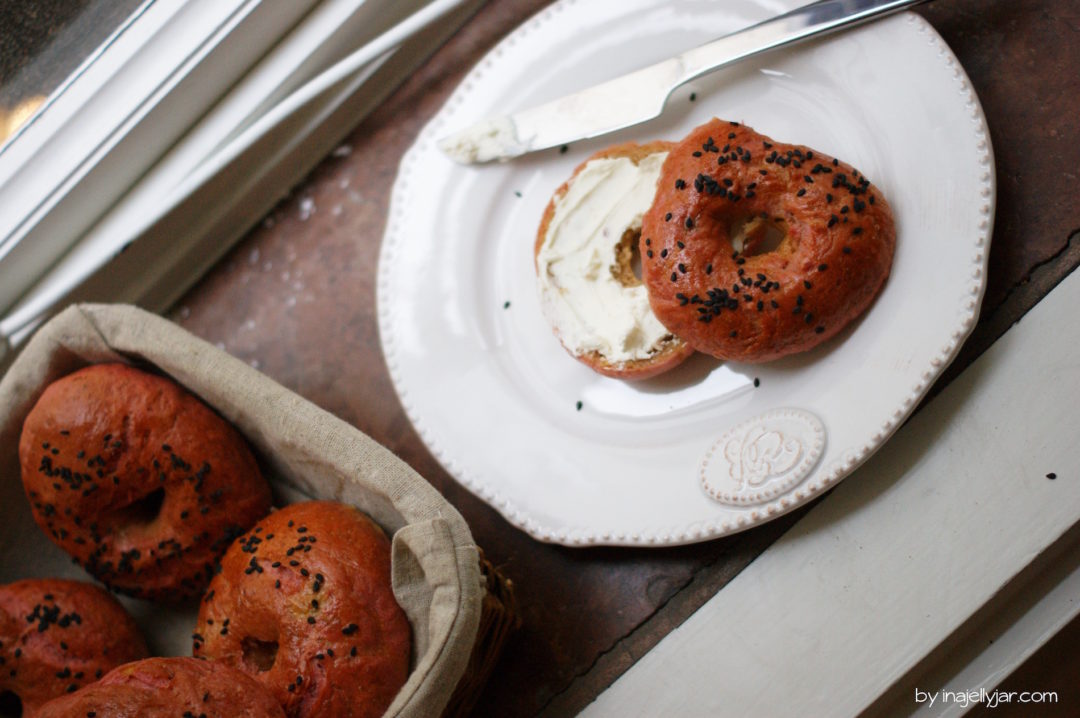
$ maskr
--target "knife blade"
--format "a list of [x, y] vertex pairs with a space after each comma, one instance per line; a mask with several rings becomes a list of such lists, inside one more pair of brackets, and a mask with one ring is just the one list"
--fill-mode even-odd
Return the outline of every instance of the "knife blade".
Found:
[[598, 136], [650, 120], [659, 115], [672, 91], [683, 84], [712, 71], [766, 51], [787, 46], [913, 6], [927, 0], [820, 0], [692, 49], [677, 56], [547, 103], [509, 115], [487, 118], [439, 141], [438, 147], [452, 159], [464, 165], [509, 159], [531, 152]]

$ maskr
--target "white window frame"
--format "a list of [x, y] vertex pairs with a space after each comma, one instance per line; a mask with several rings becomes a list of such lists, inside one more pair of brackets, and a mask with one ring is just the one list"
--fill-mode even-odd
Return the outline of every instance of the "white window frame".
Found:
[[[485, 0], [154, 0], [144, 5], [31, 121], [0, 153], [0, 338], [16, 345], [54, 309], [76, 300], [130, 301], [159, 311], [175, 299], [405, 77]], [[243, 175], [241, 187], [222, 183], [216, 172]]]

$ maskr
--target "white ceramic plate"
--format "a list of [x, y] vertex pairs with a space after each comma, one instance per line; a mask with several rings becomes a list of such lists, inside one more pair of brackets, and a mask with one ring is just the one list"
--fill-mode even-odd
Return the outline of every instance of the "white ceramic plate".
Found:
[[[848, 474], [880, 446], [909, 414], [974, 326], [984, 286], [995, 193], [993, 163], [984, 116], [963, 70], [936, 32], [915, 14], [900, 15], [713, 74], [676, 92], [660, 119], [607, 137], [493, 166], [461, 167], [436, 150], [436, 140], [481, 118], [536, 104], [640, 67], [794, 6], [800, 2], [680, 0], [567, 1], [556, 3], [511, 34], [472, 71], [402, 160], [380, 259], [378, 290], [380, 333], [391, 376], [406, 411], [425, 443], [449, 473], [515, 524], [540, 540], [573, 545], [662, 545], [700, 541], [742, 530], [802, 505]], [[746, 124], [779, 140], [804, 144], [850, 162], [877, 184], [895, 209], [899, 241], [890, 280], [870, 311], [841, 334], [812, 352], [763, 365], [723, 364], [702, 356], [655, 380], [632, 384], [599, 376], [567, 355], [542, 317], [536, 293], [532, 254], [536, 226], [552, 193], [589, 154], [617, 141], [679, 138], [714, 115]]]

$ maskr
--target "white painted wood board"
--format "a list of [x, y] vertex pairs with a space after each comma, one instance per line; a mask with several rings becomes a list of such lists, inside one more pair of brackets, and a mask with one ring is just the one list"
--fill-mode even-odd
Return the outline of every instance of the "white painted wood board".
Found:
[[[1072, 448], [1080, 423], [1080, 358], [1080, 326], [1069, 318], [1080, 299], [1080, 278], [1074, 272], [893, 437], [886, 446], [705, 605], [640, 660], [582, 713], [586, 716], [713, 716], [856, 715], [903, 678], [917, 675], [920, 663], [1008, 585], [1010, 581], [1057, 541], [1080, 519], [1080, 457]], [[1024, 654], [1025, 640], [1036, 646], [1071, 614], [1059, 588], [1057, 607], [1019, 625], [1001, 666], [990, 652], [974, 675], [960, 667], [947, 672], [952, 682], [1000, 679]]]

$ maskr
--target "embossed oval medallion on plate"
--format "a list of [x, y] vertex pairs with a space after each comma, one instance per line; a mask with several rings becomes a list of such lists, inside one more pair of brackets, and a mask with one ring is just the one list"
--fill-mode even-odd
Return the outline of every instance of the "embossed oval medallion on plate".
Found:
[[707, 494], [721, 503], [733, 505], [752, 505], [772, 500], [791, 490], [806, 478], [817, 464], [823, 453], [825, 444], [825, 430], [821, 421], [809, 412], [791, 407], [772, 410], [743, 422], [724, 433], [705, 455], [701, 467], [701, 483]]

